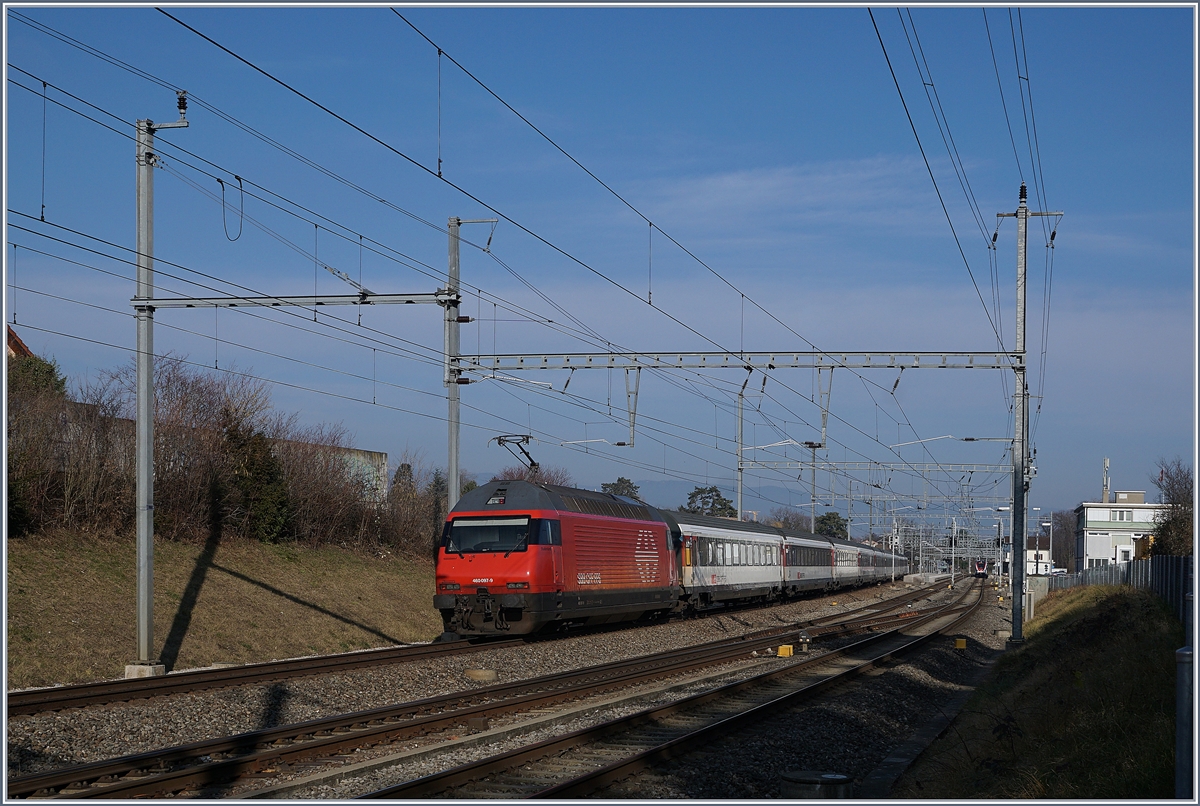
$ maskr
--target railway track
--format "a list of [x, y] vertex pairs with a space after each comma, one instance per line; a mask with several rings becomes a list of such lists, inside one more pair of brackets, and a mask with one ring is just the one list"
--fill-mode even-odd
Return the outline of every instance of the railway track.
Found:
[[157, 677], [118, 680], [7, 692], [7, 713], [9, 717], [196, 691], [233, 686], [268, 683], [297, 677], [340, 672], [367, 667], [498, 648], [522, 643], [521, 638], [477, 643], [465, 641], [402, 646], [333, 655], [185, 671]]
[[6, 713], [10, 717], [191, 692], [246, 685], [272, 683], [299, 677], [340, 672], [369, 667], [515, 646], [531, 640], [545, 640], [535, 637], [411, 645], [323, 656], [185, 671], [157, 677], [114, 680], [7, 692]]
[[[921, 646], [940, 633], [955, 629], [983, 601], [983, 585], [974, 583], [954, 604], [919, 614], [902, 629], [874, 635], [830, 653], [678, 701], [435, 774], [359, 796], [366, 799], [449, 798], [575, 798], [595, 795], [614, 783], [753, 722], [773, 716], [861, 674], [898, 655]], [[973, 595], [973, 603], [962, 603]]]
[[350, 714], [201, 742], [9, 780], [9, 797], [126, 797], [202, 790], [244, 776], [282, 767], [327, 764], [344, 758], [352, 749], [438, 733], [450, 729], [479, 729], [498, 716], [543, 707], [701, 668], [748, 659], [753, 653], [769, 651], [784, 639], [799, 640], [801, 631], [814, 640], [826, 640], [864, 631], [883, 629], [919, 618], [922, 612], [910, 609], [911, 604], [941, 586], [930, 586], [844, 614], [766, 630], [731, 639], [536, 679], [515, 682]]

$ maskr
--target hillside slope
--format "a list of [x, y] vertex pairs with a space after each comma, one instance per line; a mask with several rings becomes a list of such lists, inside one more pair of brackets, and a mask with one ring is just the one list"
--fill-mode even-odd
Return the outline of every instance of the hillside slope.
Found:
[[[154, 649], [170, 670], [330, 653], [432, 639], [441, 632], [440, 617], [432, 607], [433, 561], [390, 556], [367, 557], [336, 548], [309, 549], [229, 539], [212, 546], [155, 541]], [[134, 538], [98, 538], [61, 533], [9, 539], [7, 545], [7, 687], [11, 689], [122, 677], [125, 664], [136, 658], [136, 556]]]
[[1091, 586], [1056, 592], [1037, 604], [1037, 618], [1026, 625], [1024, 646], [1006, 652], [951, 726], [916, 761], [891, 789], [892, 798], [943, 799], [987, 798], [1112, 799], [1173, 798], [1174, 792], [1175, 693], [1175, 650], [1184, 644], [1183, 628], [1161, 601], [1146, 591], [1116, 586]]

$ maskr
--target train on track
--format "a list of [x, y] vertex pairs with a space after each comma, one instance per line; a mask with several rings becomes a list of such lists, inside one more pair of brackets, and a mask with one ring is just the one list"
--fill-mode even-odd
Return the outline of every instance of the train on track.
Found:
[[909, 571], [908, 558], [859, 543], [753, 523], [658, 509], [629, 497], [522, 481], [498, 481], [482, 485], [464, 495], [448, 516], [437, 556], [434, 604], [443, 617], [444, 638], [532, 634], [557, 625], [609, 623], [692, 613], [732, 603], [777, 601], [811, 591], [863, 585], [898, 578]]
[[977, 560], [974, 565], [975, 569], [974, 577], [979, 578], [988, 578], [987, 561], [985, 560]]

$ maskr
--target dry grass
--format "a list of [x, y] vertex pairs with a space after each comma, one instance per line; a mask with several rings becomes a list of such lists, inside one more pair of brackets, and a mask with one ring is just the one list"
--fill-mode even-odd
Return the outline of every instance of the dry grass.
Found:
[[[155, 547], [155, 649], [169, 668], [185, 669], [225, 662], [249, 662], [344, 651], [431, 639], [441, 631], [440, 617], [432, 607], [433, 567], [428, 558], [369, 557], [332, 547], [308, 549], [228, 538], [215, 547], [157, 540]], [[62, 532], [8, 540], [7, 551], [8, 689], [122, 677], [125, 664], [136, 658], [136, 555], [133, 537], [93, 537]]]
[[1184, 642], [1182, 627], [1158, 600], [1144, 592], [1122, 587], [1095, 586], [1057, 593], [1039, 602], [1037, 619], [1027, 625], [1023, 648], [1006, 653], [949, 730], [929, 748], [893, 787], [892, 797], [931, 799], [993, 798], [1110, 799], [1172, 798], [1174, 793], [1174, 651]]

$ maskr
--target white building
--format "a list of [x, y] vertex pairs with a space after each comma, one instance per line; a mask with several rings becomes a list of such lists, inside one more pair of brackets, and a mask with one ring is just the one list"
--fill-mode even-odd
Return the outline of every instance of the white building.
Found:
[[1145, 491], [1115, 491], [1108, 502], [1083, 502], [1075, 509], [1076, 571], [1118, 562], [1126, 562], [1145, 555], [1153, 534], [1155, 514], [1164, 507], [1160, 504], [1144, 503]]
[[1027, 536], [1027, 546], [1025, 554], [1025, 576], [1047, 576], [1051, 574], [1051, 565], [1049, 535], [1039, 535]]

